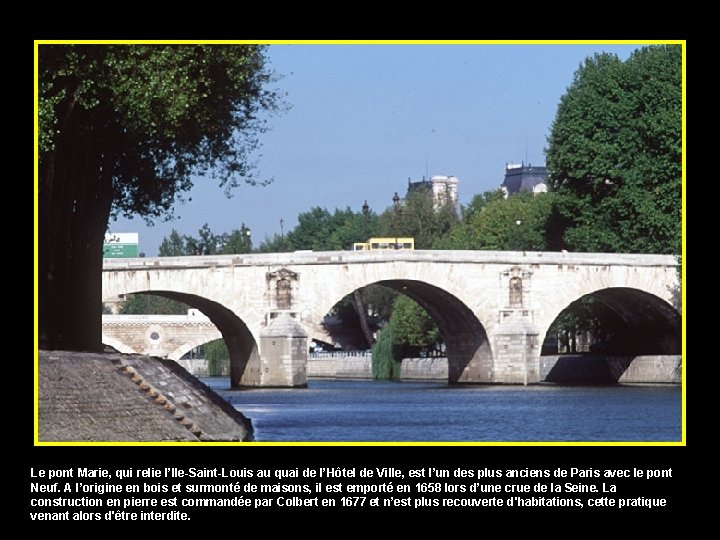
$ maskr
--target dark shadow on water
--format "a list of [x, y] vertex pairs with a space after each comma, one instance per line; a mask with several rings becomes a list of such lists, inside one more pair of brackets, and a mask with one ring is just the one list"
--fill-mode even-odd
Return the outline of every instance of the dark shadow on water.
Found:
[[616, 384], [635, 358], [631, 356], [621, 357], [614, 357], [611, 362], [604, 356], [577, 356], [560, 356], [555, 364], [546, 375], [545, 381], [553, 383], [589, 385], [607, 385]]

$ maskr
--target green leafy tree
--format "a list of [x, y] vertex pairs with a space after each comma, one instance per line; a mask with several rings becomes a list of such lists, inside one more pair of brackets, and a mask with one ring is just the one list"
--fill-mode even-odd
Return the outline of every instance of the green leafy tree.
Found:
[[207, 223], [200, 228], [197, 237], [186, 235], [181, 236], [174, 228], [169, 236], [164, 238], [159, 248], [159, 256], [168, 256], [230, 254], [248, 253], [252, 251], [252, 244], [250, 232], [244, 222], [239, 229], [234, 229], [229, 233], [216, 233], [212, 231]]
[[366, 216], [359, 212], [354, 212], [349, 207], [344, 210], [336, 210], [332, 220], [334, 228], [330, 235], [330, 245], [331, 249], [345, 250], [350, 250], [355, 242], [365, 242], [367, 239], [375, 234], [377, 223], [377, 215], [370, 210]]
[[222, 234], [218, 237], [221, 244], [221, 254], [237, 254], [250, 253], [252, 250], [251, 232], [243, 222], [240, 229], [233, 229], [229, 235]]
[[448, 235], [437, 242], [435, 247], [441, 249], [498, 250], [524, 250], [541, 251], [549, 248], [548, 236], [552, 230], [551, 218], [555, 197], [553, 193], [537, 194], [525, 192], [510, 196], [506, 199], [491, 193], [475, 197], [462, 221], [452, 229]]
[[377, 339], [371, 350], [372, 358], [372, 370], [373, 378], [378, 379], [389, 379], [396, 380], [400, 378], [401, 368], [401, 358], [394, 357], [392, 333], [389, 327], [385, 326], [378, 333]]
[[151, 219], [167, 215], [175, 201], [192, 186], [194, 178], [205, 173], [216, 178], [227, 189], [252, 179], [251, 154], [258, 145], [258, 134], [264, 130], [263, 112], [276, 109], [278, 97], [266, 88], [272, 77], [266, 67], [263, 46], [158, 45], [58, 45], [38, 45], [39, 211], [39, 343], [44, 349], [101, 350], [101, 273], [103, 240], [110, 214], [141, 215]]
[[383, 237], [390, 237], [401, 236], [415, 238], [415, 249], [431, 249], [435, 243], [448, 233], [458, 221], [457, 213], [453, 204], [448, 202], [436, 209], [431, 192], [419, 190], [409, 193], [402, 204], [388, 208], [378, 218], [377, 235]]
[[504, 192], [500, 189], [498, 189], [474, 195], [469, 205], [461, 207], [461, 217], [462, 221], [468, 221], [473, 219], [475, 215], [480, 213], [485, 208], [492, 203], [506, 199]]
[[467, 206], [461, 206], [461, 216], [459, 221], [445, 234], [434, 242], [433, 249], [471, 249], [471, 239], [473, 236], [473, 228], [472, 224], [477, 218], [476, 216], [487, 206], [493, 202], [504, 198], [503, 192], [499, 189], [492, 191], [488, 191], [481, 194], [476, 194]]
[[298, 225], [291, 231], [287, 233], [286, 237], [288, 249], [293, 250], [309, 250], [322, 251], [330, 248], [330, 238], [334, 224], [331, 214], [326, 208], [314, 207], [309, 210], [298, 215]]
[[148, 294], [130, 294], [127, 297], [120, 310], [120, 314], [127, 315], [186, 315], [189, 308], [187, 304], [168, 298], [156, 295]]
[[309, 211], [299, 214], [297, 226], [283, 236], [276, 234], [271, 238], [266, 238], [258, 248], [258, 252], [278, 252], [300, 250], [327, 251], [340, 250], [351, 250], [354, 242], [365, 241], [375, 233], [378, 216], [370, 210], [367, 216], [360, 212], [355, 212], [348, 207], [344, 209], [337, 209], [332, 213], [325, 208], [313, 207]]
[[392, 307], [395, 299], [400, 294], [393, 289], [385, 286], [375, 284], [371, 284], [359, 290], [362, 303], [367, 311], [367, 316], [380, 323], [384, 323], [388, 322], [392, 313]]
[[160, 257], [171, 257], [187, 255], [188, 251], [186, 245], [186, 239], [179, 234], [177, 230], [173, 228], [169, 236], [165, 237], [161, 243], [158, 252]]
[[360, 212], [355, 212], [348, 207], [344, 210], [336, 209], [332, 214], [325, 208], [315, 207], [307, 212], [301, 213], [298, 217], [298, 224], [285, 238], [288, 250], [312, 250], [316, 251], [345, 250], [351, 249], [354, 242], [365, 241], [365, 230], [370, 237], [374, 232], [377, 216], [372, 212], [365, 216]]
[[416, 357], [423, 351], [429, 352], [438, 348], [442, 341], [441, 334], [437, 326], [425, 309], [410, 298], [404, 295], [399, 295], [395, 300], [392, 307], [392, 315], [389, 322], [389, 326], [394, 350], [394, 356], [399, 358]]
[[198, 238], [196, 241], [196, 247], [199, 255], [214, 255], [218, 253], [219, 243], [218, 236], [212, 231], [207, 222], [198, 230]]
[[257, 252], [262, 253], [278, 253], [282, 252], [289, 251], [287, 240], [279, 234], [275, 234], [270, 238], [266, 237], [260, 244], [257, 248]]
[[353, 292], [345, 297], [333, 306], [331, 313], [338, 317], [346, 328], [360, 328], [363, 334], [368, 347], [371, 347], [374, 341], [372, 332], [380, 326], [389, 322], [392, 310], [393, 302], [399, 293], [392, 289], [381, 285], [372, 284]]
[[575, 74], [573, 82], [561, 99], [548, 141], [547, 156], [550, 188], [558, 194], [556, 223], [564, 228], [563, 239], [569, 249], [579, 251], [660, 253], [680, 253], [681, 237], [682, 117], [682, 53], [679, 45], [645, 47], [636, 51], [623, 63], [613, 54], [599, 54], [585, 60]]
[[230, 361], [229, 360], [229, 353], [226, 345], [223, 339], [219, 339], [207, 343], [203, 346], [205, 355], [208, 365], [208, 374], [211, 376], [225, 376], [229, 374]]

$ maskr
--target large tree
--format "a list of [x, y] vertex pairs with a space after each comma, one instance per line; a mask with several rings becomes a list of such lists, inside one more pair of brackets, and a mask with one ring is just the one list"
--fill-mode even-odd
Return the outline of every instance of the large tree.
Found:
[[159, 247], [159, 257], [169, 257], [191, 255], [206, 255], [250, 253], [252, 249], [251, 233], [248, 227], [243, 222], [240, 229], [234, 229], [229, 233], [218, 234], [212, 231], [206, 222], [199, 230], [197, 237], [186, 235], [181, 236], [174, 228], [168, 236], [164, 237]]
[[469, 206], [463, 210], [463, 219], [448, 234], [438, 240], [433, 247], [437, 249], [501, 250], [520, 250], [541, 251], [551, 248], [548, 238], [553, 236], [553, 225], [550, 221], [554, 198], [554, 194], [548, 193], [535, 194], [528, 192], [514, 194], [505, 199], [499, 190], [475, 196]]
[[158, 251], [159, 256], [164, 257], [170, 257], [190, 255], [186, 242], [186, 237], [180, 235], [177, 230], [173, 228], [169, 236], [163, 238]]
[[548, 141], [547, 156], [550, 188], [558, 194], [556, 223], [565, 228], [564, 241], [569, 249], [579, 251], [680, 253], [681, 233], [682, 125], [682, 51], [679, 45], [645, 47], [635, 51], [624, 63], [613, 54], [599, 54], [587, 59], [576, 72], [573, 82], [561, 99]]
[[220, 254], [237, 254], [250, 253], [252, 249], [251, 230], [242, 222], [240, 229], [234, 229], [228, 234], [219, 235], [219, 243], [215, 245], [220, 247]]
[[403, 202], [390, 207], [379, 216], [377, 234], [382, 237], [414, 237], [415, 249], [432, 249], [435, 242], [439, 241], [457, 222], [458, 218], [455, 206], [451, 201], [437, 207], [433, 198], [432, 193], [428, 190], [418, 190], [409, 192]]
[[226, 190], [251, 179], [252, 155], [264, 126], [263, 111], [272, 110], [279, 104], [276, 94], [266, 88], [271, 76], [265, 66], [264, 48], [256, 46], [146, 45], [65, 45], [43, 44], [38, 46], [39, 212], [39, 339], [41, 348], [88, 350], [101, 348], [101, 275], [103, 238], [110, 214], [141, 215], [149, 219], [167, 215], [176, 199], [191, 187], [196, 175], [213, 175]]
[[130, 294], [127, 297], [120, 310], [120, 314], [125, 315], [183, 315], [187, 314], [189, 307], [187, 304], [168, 298], [149, 294]]
[[377, 217], [375, 213], [370, 210], [366, 215], [360, 212], [355, 212], [350, 208], [340, 209], [336, 208], [332, 214], [325, 208], [315, 207], [298, 215], [298, 225], [286, 235], [287, 249], [298, 250], [310, 249], [315, 251], [338, 250], [351, 250], [354, 242], [365, 242], [368, 236], [372, 235], [376, 227]]
[[392, 305], [392, 315], [389, 322], [393, 346], [395, 350], [395, 357], [400, 358], [415, 357], [419, 355], [421, 351], [429, 352], [438, 349], [442, 341], [442, 336], [437, 326], [425, 309], [407, 296], [399, 294]]

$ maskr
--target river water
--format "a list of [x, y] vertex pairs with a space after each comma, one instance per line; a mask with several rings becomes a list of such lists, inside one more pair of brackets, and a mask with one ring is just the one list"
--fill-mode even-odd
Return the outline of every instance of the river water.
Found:
[[229, 378], [207, 378], [202, 380], [253, 421], [256, 441], [679, 441], [681, 437], [681, 388], [677, 386], [570, 386], [538, 385], [525, 387], [513, 386], [449, 386], [443, 382], [423, 381], [311, 380], [307, 389], [271, 389], [229, 390]]

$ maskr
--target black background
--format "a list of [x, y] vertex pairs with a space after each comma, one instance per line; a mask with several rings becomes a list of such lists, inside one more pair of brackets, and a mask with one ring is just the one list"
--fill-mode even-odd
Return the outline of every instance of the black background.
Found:
[[[514, 468], [549, 469], [574, 467], [604, 469], [662, 469], [673, 468], [672, 479], [615, 481], [624, 496], [665, 497], [669, 505], [663, 509], [586, 509], [581, 510], [544, 508], [483, 509], [471, 508], [445, 509], [363, 508], [255, 510], [238, 514], [239, 510], [223, 509], [193, 511], [191, 525], [216, 526], [208, 532], [239, 533], [258, 526], [252, 516], [277, 515], [277, 519], [262, 522], [260, 532], [269, 533], [286, 528], [312, 533], [328, 525], [314, 519], [332, 513], [350, 516], [404, 516], [403, 525], [440, 525], [448, 536], [474, 531], [480, 534], [489, 533], [488, 525], [501, 523], [509, 532], [527, 528], [540, 532], [616, 532], [660, 530], [671, 533], [701, 501], [703, 487], [714, 491], [715, 477], [711, 462], [703, 462], [701, 449], [689, 442], [688, 446], [530, 446], [526, 447], [484, 446], [432, 447], [410, 446], [351, 447], [341, 446], [266, 446], [246, 445], [222, 447], [134, 446], [56, 446], [40, 447], [33, 445], [33, 384], [32, 363], [28, 360], [23, 384], [13, 383], [11, 389], [19, 398], [8, 414], [20, 423], [10, 422], [6, 430], [5, 476], [2, 485], [7, 503], [5, 517], [10, 522], [29, 522], [30, 468], [106, 467], [110, 468], [177, 467], [275, 468], [332, 467], [469, 468]], [[320, 33], [327, 39], [366, 38], [407, 39], [512, 39], [548, 38], [581, 39], [635, 38], [640, 30], [646, 33], [645, 39], [683, 39], [687, 36], [675, 14], [674, 28], [664, 30], [648, 23], [639, 28], [628, 20], [623, 34], [620, 14], [614, 13], [612, 26], [594, 26], [585, 17], [572, 23], [541, 24], [535, 14], [520, 16], [509, 26], [494, 16], [493, 30], [474, 28], [474, 17], [433, 13], [425, 31], [406, 22], [389, 30], [378, 30], [376, 25], [339, 29], [330, 37], [326, 26]], [[74, 14], [69, 26], [47, 11], [45, 28], [33, 31], [33, 39], [106, 38], [237, 38], [288, 39], [294, 35], [277, 28], [268, 31], [268, 20], [259, 28], [247, 24], [243, 16], [224, 17], [215, 11], [199, 14], [182, 11], [179, 16], [192, 19], [193, 31], [182, 30], [166, 16], [148, 19], [146, 14], [132, 10], [113, 15], [115, 28], [107, 28], [107, 14], [93, 24]], [[146, 523], [44, 523], [54, 531], [94, 528], [109, 534], [127, 526], [139, 536]], [[383, 533], [388, 521], [360, 520], [340, 522], [341, 530], [333, 526], [334, 535], [370, 530]], [[582, 530], [570, 526], [570, 521], [556, 518], [567, 515], [581, 518]], [[190, 531], [184, 522], [175, 522], [164, 526]], [[492, 515], [507, 517], [501, 522], [484, 520]], [[465, 19], [466, 30], [458, 28], [458, 18]], [[30, 530], [44, 525], [33, 521]], [[450, 519], [435, 520], [435, 515]]]

